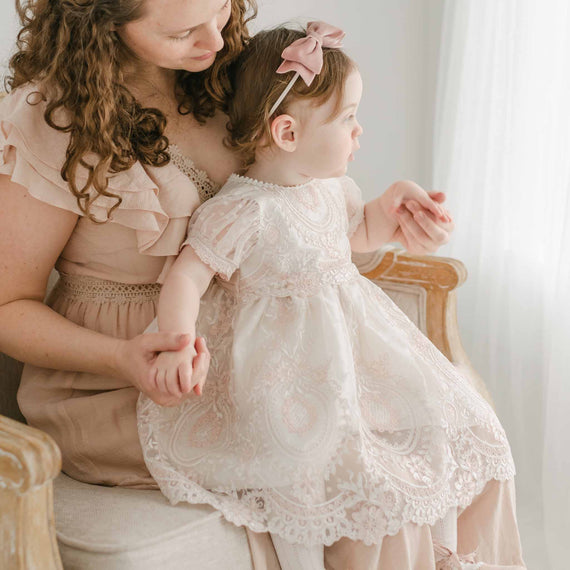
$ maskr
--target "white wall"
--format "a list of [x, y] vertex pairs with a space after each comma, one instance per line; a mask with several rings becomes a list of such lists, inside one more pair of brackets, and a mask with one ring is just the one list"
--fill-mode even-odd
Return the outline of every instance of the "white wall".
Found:
[[350, 173], [361, 186], [367, 197], [373, 197], [394, 180], [400, 178], [411, 178], [428, 185], [431, 180], [431, 145], [436, 73], [443, 0], [332, 0], [260, 0], [260, 14], [256, 26], [269, 26], [292, 19], [301, 20], [322, 19], [346, 30], [345, 49], [359, 65], [364, 81], [364, 90], [359, 119], [364, 129], [360, 148]]
[[0, 90], [3, 87], [3, 78], [7, 70], [8, 60], [14, 48], [14, 44], [18, 29], [18, 22], [16, 16], [15, 4], [14, 0], [4, 0], [0, 6], [0, 76], [2, 80], [0, 84]]
[[[312, 19], [322, 19], [343, 28], [347, 33], [345, 47], [350, 56], [359, 64], [364, 81], [364, 92], [359, 119], [364, 128], [360, 150], [350, 172], [361, 186], [366, 197], [370, 198], [376, 195], [397, 178], [412, 178], [425, 185], [431, 182], [431, 145], [435, 83], [443, 0], [306, 0], [259, 0], [260, 14], [253, 29], [264, 27], [295, 19], [302, 22]], [[0, 7], [0, 72], [4, 73], [18, 28], [16, 22], [13, 0], [4, 0]]]

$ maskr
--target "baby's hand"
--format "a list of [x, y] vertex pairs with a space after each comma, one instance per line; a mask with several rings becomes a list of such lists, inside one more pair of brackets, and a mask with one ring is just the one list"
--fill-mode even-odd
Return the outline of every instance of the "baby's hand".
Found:
[[436, 192], [429, 194], [419, 185], [411, 181], [404, 180], [396, 182], [390, 187], [386, 193], [387, 201], [387, 212], [390, 217], [394, 218], [399, 214], [403, 213], [404, 207], [413, 213], [420, 210], [426, 214], [431, 214], [433, 218], [442, 222], [448, 222], [448, 212], [439, 203], [445, 199], [445, 195], [440, 192]]
[[399, 224], [391, 241], [399, 241], [410, 253], [419, 254], [434, 253], [441, 246], [449, 241], [450, 235], [454, 228], [453, 220], [449, 212], [441, 204], [445, 199], [445, 194], [441, 192], [433, 192], [427, 193], [423, 189], [413, 182], [404, 181], [396, 183], [391, 199], [398, 205], [395, 212], [395, 216]]
[[155, 364], [153, 368], [155, 386], [161, 396], [153, 400], [161, 405], [169, 406], [178, 404], [187, 395], [194, 389], [196, 394], [201, 395], [201, 388], [198, 375], [193, 375], [193, 361], [197, 354], [193, 343], [178, 351], [168, 351], [162, 352], [157, 356]]

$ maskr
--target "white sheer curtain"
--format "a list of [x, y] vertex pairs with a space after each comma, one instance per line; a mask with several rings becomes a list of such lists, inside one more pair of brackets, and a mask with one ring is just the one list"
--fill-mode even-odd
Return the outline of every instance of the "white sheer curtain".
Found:
[[480, 374], [485, 378], [511, 442], [518, 469], [517, 479], [523, 546], [527, 551], [527, 564], [531, 570], [567, 570], [570, 566], [570, 63], [570, 2], [565, 0], [446, 0], [440, 57], [434, 148], [434, 188], [445, 190], [458, 228], [443, 253], [464, 260], [470, 275], [459, 295], [460, 326], [464, 344]]

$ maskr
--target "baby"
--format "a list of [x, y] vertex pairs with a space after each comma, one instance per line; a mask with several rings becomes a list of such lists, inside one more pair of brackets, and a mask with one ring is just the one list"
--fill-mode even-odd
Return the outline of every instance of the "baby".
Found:
[[[230, 144], [243, 156], [244, 172], [232, 175], [219, 193], [194, 212], [182, 250], [165, 281], [158, 307], [158, 329], [204, 335], [213, 356], [205, 388], [177, 407], [161, 407], [142, 395], [139, 401], [139, 429], [147, 465], [164, 493], [172, 502], [209, 503], [230, 521], [256, 532], [270, 531], [283, 570], [324, 569], [323, 548], [344, 539], [375, 546], [410, 525], [431, 525], [434, 548], [422, 569], [435, 559], [440, 565], [456, 561], [458, 568], [481, 568], [473, 556], [457, 556], [457, 508], [466, 508], [490, 480], [512, 480], [514, 467], [507, 438], [491, 407], [374, 283], [361, 276], [351, 261], [351, 251], [372, 251], [403, 234], [396, 211], [408, 200], [416, 202], [433, 221], [449, 219], [442, 207], [414, 182], [398, 182], [366, 205], [355, 182], [346, 176], [347, 164], [353, 159], [362, 129], [356, 118], [363, 84], [356, 65], [340, 49], [343, 32], [321, 22], [310, 24], [306, 32], [280, 28], [257, 34], [235, 65], [235, 97], [230, 108]], [[189, 393], [194, 386], [191, 375], [192, 349], [158, 355], [155, 380], [167, 390]]]

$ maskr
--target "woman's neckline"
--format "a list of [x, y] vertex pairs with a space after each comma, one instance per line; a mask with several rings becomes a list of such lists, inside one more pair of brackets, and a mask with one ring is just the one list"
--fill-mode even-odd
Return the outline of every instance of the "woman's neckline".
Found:
[[192, 168], [193, 172], [197, 175], [204, 181], [215, 187], [220, 186], [213, 181], [212, 181], [206, 171], [201, 169], [197, 168], [192, 158], [183, 153], [179, 147], [175, 144], [169, 144], [168, 151], [171, 155], [175, 155], [178, 159], [186, 163], [186, 165]]
[[230, 175], [230, 179], [236, 179], [244, 181], [256, 186], [276, 189], [287, 190], [291, 190], [300, 189], [305, 187], [313, 183], [315, 179], [312, 178], [305, 182], [297, 185], [286, 186], [261, 180], [244, 175], [234, 173]]
[[192, 182], [196, 188], [200, 199], [202, 203], [213, 197], [220, 190], [220, 185], [211, 180], [206, 172], [196, 167], [192, 159], [181, 152], [180, 148], [174, 144], [170, 144], [168, 148], [171, 159], [171, 164], [176, 168]]

